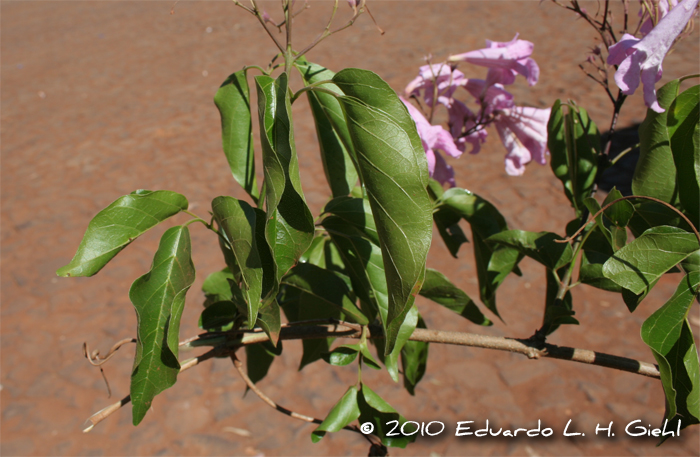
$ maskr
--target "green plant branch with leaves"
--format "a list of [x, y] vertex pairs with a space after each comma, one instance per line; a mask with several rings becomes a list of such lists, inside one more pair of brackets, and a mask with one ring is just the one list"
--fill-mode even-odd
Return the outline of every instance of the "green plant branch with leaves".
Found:
[[[386, 454], [388, 446], [405, 447], [416, 437], [388, 435], [387, 421], [407, 421], [363, 381], [362, 368], [384, 369], [412, 394], [426, 371], [430, 344], [448, 344], [515, 352], [533, 359], [548, 357], [611, 368], [660, 379], [667, 403], [666, 419], [682, 428], [700, 423], [700, 372], [697, 353], [687, 315], [700, 287], [700, 134], [698, 85], [681, 92], [679, 79], [668, 83], [656, 93], [663, 112], [650, 109], [640, 129], [641, 156], [632, 183], [633, 196], [624, 196], [614, 188], [602, 204], [593, 198], [602, 170], [617, 163], [607, 157], [625, 93], [613, 98], [606, 78], [601, 82], [614, 105], [608, 141], [602, 146], [598, 128], [581, 105], [556, 101], [548, 117], [546, 145], [552, 169], [573, 209], [574, 217], [561, 234], [511, 229], [497, 207], [473, 192], [439, 182], [433, 150], [428, 151], [422, 125], [406, 102], [374, 72], [351, 68], [335, 72], [306, 60], [306, 54], [321, 41], [352, 25], [367, 8], [364, 0], [351, 0], [352, 16], [342, 27], [331, 29], [339, 7], [335, 0], [327, 25], [313, 41], [297, 52], [292, 44], [294, 1], [282, 0], [283, 21], [276, 23], [254, 1], [233, 3], [257, 18], [280, 52], [285, 64], [247, 67], [228, 76], [213, 98], [221, 116], [223, 150], [233, 177], [248, 196], [248, 201], [220, 195], [212, 201], [209, 221], [189, 211], [186, 197], [175, 192], [139, 190], [116, 200], [92, 219], [72, 261], [57, 271], [59, 276], [93, 276], [141, 234], [181, 212], [192, 218], [164, 232], [149, 271], [135, 281], [128, 293], [138, 317], [137, 336], [120, 341], [104, 357], [84, 346], [85, 357], [99, 369], [123, 344], [136, 343], [130, 395], [93, 415], [87, 431], [131, 401], [134, 426], [142, 422], [156, 396], [176, 383], [179, 374], [211, 358], [229, 357], [247, 386], [269, 405], [291, 417], [318, 424], [311, 440], [342, 429], [362, 433], [355, 422], [374, 424], [370, 452]], [[459, 223], [470, 225], [481, 305], [500, 319], [495, 294], [509, 274], [520, 274], [518, 264], [525, 256], [543, 265], [547, 283], [542, 327], [526, 339], [428, 329], [414, 300], [419, 295], [444, 307], [480, 327], [493, 325], [475, 301], [439, 271], [425, 268], [434, 226], [453, 257], [468, 239]], [[674, 270], [685, 273], [674, 295], [643, 323], [641, 335], [658, 365], [599, 352], [549, 344], [546, 337], [563, 325], [577, 324], [572, 288], [585, 285], [617, 293], [632, 313], [662, 275]], [[323, 420], [281, 408], [256, 386], [279, 355], [285, 340], [303, 341], [302, 367], [320, 360], [337, 367], [357, 363], [358, 378]], [[331, 196], [320, 215], [314, 217], [305, 201], [296, 149], [291, 105], [306, 93], [316, 127], [320, 155]], [[188, 226], [201, 222], [213, 235], [223, 254], [224, 268], [207, 276], [203, 286], [206, 301], [198, 323], [205, 333], [180, 342], [179, 328], [186, 295], [195, 277]], [[501, 129], [510, 115], [502, 108], [487, 115], [483, 93], [478, 123], [457, 133], [454, 140], [471, 137], [491, 122]], [[606, 0], [603, 19], [585, 16], [609, 46], [616, 41]], [[260, 131], [258, 147], [254, 146], [251, 80], [256, 92]], [[453, 65], [428, 71], [437, 82], [445, 69], [449, 74], [448, 84], [461, 84]], [[201, 356], [179, 361], [180, 352], [204, 346], [212, 348]], [[289, 86], [292, 69], [298, 70], [304, 87], [294, 90]], [[256, 153], [262, 157], [263, 179], [259, 185], [255, 167]], [[444, 94], [435, 85], [428, 87], [434, 101]], [[286, 30], [284, 43], [267, 26]], [[245, 350], [245, 371], [237, 354]], [[584, 13], [576, 1], [567, 8]], [[357, 343], [335, 345], [343, 337]], [[260, 76], [248, 76], [248, 69], [260, 70]]]

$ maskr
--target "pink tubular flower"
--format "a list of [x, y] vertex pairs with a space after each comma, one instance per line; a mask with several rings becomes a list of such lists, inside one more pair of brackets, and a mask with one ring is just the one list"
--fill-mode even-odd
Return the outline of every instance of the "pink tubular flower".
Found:
[[547, 125], [551, 109], [540, 109], [528, 107], [516, 107], [504, 110], [497, 115], [495, 125], [500, 138], [508, 152], [505, 159], [506, 172], [510, 175], [515, 176], [523, 174], [527, 163], [534, 160], [542, 165], [546, 164], [547, 144]]
[[443, 127], [431, 125], [418, 109], [401, 97], [400, 98], [407, 108], [410, 115], [416, 124], [417, 130], [422, 142], [427, 158], [430, 176], [443, 184], [447, 182], [451, 187], [455, 187], [454, 171], [437, 151], [441, 150], [453, 157], [458, 158], [462, 153], [455, 144], [450, 133], [446, 131]]
[[438, 98], [437, 102], [449, 107], [451, 103], [452, 96], [456, 89], [466, 81], [464, 74], [448, 65], [449, 64], [437, 64], [421, 66], [419, 71], [419, 75], [406, 86], [404, 93], [404, 97], [419, 96], [422, 89], [425, 103], [431, 108], [434, 103], [435, 84], [437, 84], [437, 92]]
[[515, 38], [509, 42], [497, 42], [486, 40], [487, 48], [450, 56], [448, 62], [465, 61], [477, 65], [488, 67], [487, 83], [490, 85], [496, 83], [507, 85], [513, 83], [517, 74], [523, 75], [531, 87], [537, 83], [539, 76], [539, 68], [536, 62], [530, 57], [534, 47], [533, 43], [523, 40], [519, 40], [517, 33]]
[[615, 75], [615, 82], [625, 95], [632, 95], [638, 87], [641, 80], [644, 86], [644, 98], [646, 106], [659, 113], [666, 111], [659, 105], [656, 95], [655, 84], [660, 78], [662, 73], [662, 61], [675, 40], [685, 27], [693, 16], [699, 0], [682, 0], [666, 14], [650, 32], [641, 40], [627, 34], [617, 43], [610, 47], [607, 63], [611, 65], [620, 65]]

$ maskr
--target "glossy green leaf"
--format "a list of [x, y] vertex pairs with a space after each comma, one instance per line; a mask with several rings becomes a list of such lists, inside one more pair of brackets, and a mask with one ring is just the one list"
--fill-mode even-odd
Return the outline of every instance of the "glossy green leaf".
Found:
[[639, 128], [640, 146], [640, 154], [635, 171], [632, 183], [632, 194], [657, 198], [675, 206], [678, 202], [678, 188], [676, 176], [676, 168], [670, 145], [670, 140], [667, 125], [668, 108], [679, 93], [680, 80], [673, 80], [657, 90], [657, 98], [660, 106], [667, 111], [658, 113], [650, 109], [647, 110], [646, 118]]
[[563, 183], [566, 196], [571, 202], [579, 218], [584, 208], [583, 200], [589, 197], [594, 185], [596, 176], [601, 143], [599, 131], [584, 109], [571, 103], [563, 105], [558, 99], [553, 105], [548, 125], [548, 146], [551, 156], [551, 166], [556, 177]]
[[449, 309], [471, 321], [479, 325], [492, 325], [492, 322], [484, 316], [470, 297], [463, 291], [457, 287], [446, 277], [438, 271], [433, 269], [427, 269], [425, 281], [419, 294]]
[[269, 341], [261, 343], [245, 346], [246, 358], [246, 364], [247, 374], [253, 383], [258, 382], [268, 375], [269, 369], [274, 361], [275, 357], [281, 355], [282, 351], [282, 345], [281, 341], [276, 347]]
[[250, 93], [245, 70], [241, 70], [230, 75], [217, 91], [214, 101], [220, 113], [222, 130], [223, 149], [234, 178], [254, 200], [257, 204], [259, 193], [256, 181], [250, 97]]
[[[418, 341], [408, 341], [401, 350], [401, 357], [404, 386], [411, 395], [415, 395], [415, 388], [418, 383], [423, 377], [426, 371], [429, 351], [429, 343]], [[419, 316], [417, 327], [423, 329], [427, 328], [423, 319]]]
[[500, 317], [496, 305], [496, 291], [510, 272], [519, 272], [517, 265], [522, 257], [518, 250], [504, 245], [495, 246], [487, 244], [484, 240], [492, 235], [508, 230], [507, 224], [504, 218], [496, 208], [488, 201], [469, 191], [458, 188], [453, 188], [444, 192], [440, 200], [440, 209], [445, 208], [455, 212], [469, 222], [472, 230], [472, 240], [481, 300], [495, 315]]
[[150, 271], [134, 281], [128, 294], [136, 310], [137, 316], [137, 341], [136, 352], [131, 379], [131, 394], [133, 421], [134, 425], [138, 425], [144, 417], [156, 395], [175, 384], [180, 368], [178, 357], [180, 320], [185, 304], [185, 295], [195, 279], [195, 270], [191, 258], [191, 246], [189, 232], [186, 226], [177, 226], [167, 230], [162, 237]]
[[[347, 152], [346, 145], [352, 145], [342, 109], [338, 101], [333, 95], [320, 91], [308, 91], [307, 95], [315, 123], [322, 161], [326, 177], [334, 197], [349, 195], [358, 180], [358, 176], [350, 154]], [[306, 85], [332, 79], [335, 74], [331, 71], [317, 64], [307, 62], [301, 58], [295, 63]], [[343, 95], [336, 85], [329, 83], [316, 86]]]
[[645, 321], [641, 330], [642, 339], [651, 349], [658, 363], [666, 399], [666, 417], [671, 425], [667, 428], [675, 430], [677, 421], [681, 421], [681, 427], [685, 428], [689, 425], [700, 423], [700, 371], [697, 352], [691, 330], [687, 320], [687, 316], [693, 301], [698, 295], [698, 287], [700, 283], [700, 273], [692, 273], [685, 276], [669, 301]]
[[[246, 303], [249, 328], [253, 328], [261, 300], [263, 289], [264, 267], [259, 252], [256, 234], [258, 230], [257, 225], [259, 219], [262, 223], [262, 217], [256, 216], [256, 212], [261, 211], [254, 208], [244, 201], [225, 196], [214, 198], [212, 205], [213, 214], [223, 234], [231, 248], [241, 273], [241, 279], [240, 288]], [[261, 246], [262, 249], [268, 249], [268, 246]], [[270, 265], [267, 270], [272, 270]]]
[[674, 226], [689, 230], [690, 228], [673, 209], [656, 202], [640, 199], [633, 204], [635, 211], [628, 225], [635, 237], [639, 237], [649, 228], [661, 226]]
[[700, 228], [700, 93], [700, 86], [696, 85], [681, 93], [673, 102], [668, 110], [666, 119], [668, 132], [674, 163], [677, 171], [678, 189], [680, 201], [690, 218], [695, 224], [696, 228]]
[[639, 294], [647, 290], [649, 285], [674, 266], [700, 248], [696, 236], [679, 228], [662, 226], [650, 229], [626, 246], [618, 251], [604, 264], [603, 273], [606, 277], [635, 294]]
[[488, 238], [486, 241], [490, 243], [497, 243], [512, 247], [516, 249], [521, 253], [539, 262], [548, 268], [556, 270], [570, 262], [573, 257], [573, 252], [569, 243], [556, 241], [564, 240], [559, 235], [549, 232], [531, 232], [519, 230], [511, 230], [499, 233]]
[[359, 353], [360, 348], [358, 344], [351, 344], [349, 345], [343, 345], [336, 348], [329, 352], [322, 355], [323, 360], [332, 365], [339, 366], [345, 366], [355, 361]]
[[393, 351], [400, 326], [412, 305], [424, 279], [426, 259], [432, 236], [432, 205], [426, 189], [428, 182], [427, 159], [414, 123], [405, 106], [391, 88], [374, 73], [356, 69], [346, 69], [335, 75], [332, 81], [347, 95], [339, 98], [346, 120], [354, 148], [362, 181], [365, 187], [376, 225], [381, 247], [388, 289], [388, 312], [386, 324], [386, 353]]
[[333, 407], [322, 423], [312, 432], [311, 436], [312, 442], [317, 443], [324, 436], [326, 432], [336, 432], [342, 429], [349, 424], [357, 419], [360, 415], [360, 411], [358, 405], [358, 390], [352, 385], [347, 391], [341, 399]]
[[81, 276], [92, 276], [101, 270], [110, 260], [135, 239], [162, 221], [188, 208], [188, 200], [180, 194], [169, 191], [155, 191], [139, 190], [121, 197], [100, 212], [91, 220], [75, 255], [69, 264], [57, 270], [57, 275], [62, 277]]
[[[359, 423], [371, 422], [374, 426], [373, 434], [379, 437], [385, 446], [404, 448], [409, 443], [415, 440], [416, 434], [409, 436], [405, 436], [400, 433], [396, 436], [387, 436], [387, 434], [393, 430], [394, 424], [390, 421], [399, 421], [398, 431], [407, 420], [401, 415], [385, 401], [365, 384], [363, 384], [361, 391], [357, 397], [357, 403], [360, 412], [359, 417]], [[414, 424], [408, 424], [403, 430], [408, 434], [415, 432], [416, 428]]]
[[341, 311], [354, 322], [364, 325], [369, 323], [368, 319], [362, 313], [355, 304], [356, 298], [343, 280], [336, 273], [309, 263], [301, 263], [296, 266], [282, 279], [282, 283], [299, 289], [317, 298], [318, 306], [334, 307]]
[[298, 160], [295, 148], [290, 99], [286, 73], [282, 73], [276, 81], [266, 75], [255, 77], [257, 87], [265, 179], [267, 220], [265, 233], [276, 267], [276, 278], [278, 282], [298, 260], [312, 242], [314, 235], [313, 219], [304, 199], [300, 181]]

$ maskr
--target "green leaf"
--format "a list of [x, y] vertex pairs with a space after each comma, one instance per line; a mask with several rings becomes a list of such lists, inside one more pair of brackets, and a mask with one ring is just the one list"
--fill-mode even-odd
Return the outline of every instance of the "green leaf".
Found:
[[563, 239], [559, 235], [549, 232], [531, 232], [519, 230], [510, 230], [493, 235], [486, 240], [489, 243], [497, 243], [512, 247], [516, 249], [521, 253], [537, 261], [550, 269], [556, 270], [569, 263], [573, 257], [573, 252], [571, 246], [565, 242], [556, 242]]
[[62, 277], [81, 276], [92, 276], [98, 272], [123, 249], [135, 239], [162, 221], [188, 208], [188, 201], [183, 195], [169, 191], [155, 191], [139, 190], [120, 198], [101, 211], [91, 220], [75, 255], [69, 264], [57, 270], [57, 275]]
[[604, 290], [620, 293], [622, 289], [619, 285], [605, 277], [603, 273], [603, 265], [611, 256], [593, 251], [584, 251], [579, 273], [579, 282]]
[[282, 283], [299, 289], [315, 297], [319, 306], [333, 307], [341, 311], [353, 321], [363, 325], [368, 325], [369, 321], [355, 305], [355, 296], [343, 280], [336, 273], [309, 263], [301, 263], [296, 266], [282, 279]]
[[[635, 211], [634, 207], [629, 200], [623, 200], [616, 203], [604, 211], [605, 216], [617, 227], [623, 228], [627, 226]], [[623, 197], [622, 193], [614, 187], [613, 187], [603, 202], [602, 206], [606, 206], [614, 201]]]
[[180, 320], [185, 304], [185, 295], [195, 279], [195, 270], [191, 258], [191, 246], [189, 232], [186, 226], [177, 226], [167, 230], [162, 237], [150, 271], [134, 281], [128, 294], [136, 310], [137, 316], [137, 345], [131, 380], [131, 399], [133, 406], [133, 424], [138, 425], [144, 417], [156, 395], [175, 384], [180, 368], [178, 357]]
[[[364, 341], [359, 344], [360, 352], [362, 356], [362, 361], [368, 366], [373, 369], [377, 370], [381, 370], [381, 366], [379, 364], [370, 352], [368, 347], [366, 341]], [[406, 321], [404, 321], [405, 326]]]
[[649, 285], [700, 247], [695, 235], [675, 227], [660, 226], [650, 229], [626, 246], [618, 251], [604, 264], [603, 273], [607, 278], [636, 294], [640, 294], [648, 289]]
[[369, 201], [365, 199], [348, 197], [338, 197], [330, 201], [324, 208], [324, 213], [332, 214], [336, 216], [360, 230], [370, 241], [379, 246], [379, 237]]
[[[352, 145], [342, 109], [338, 101], [333, 95], [320, 91], [308, 91], [307, 95], [314, 119], [325, 175], [334, 197], [349, 195], [358, 180], [358, 176], [350, 154], [347, 152], [346, 145]], [[305, 85], [311, 84], [332, 79], [335, 74], [331, 71], [317, 64], [306, 62], [303, 58], [296, 61], [295, 65], [300, 72]], [[316, 86], [343, 95], [336, 85], [329, 83]]]
[[314, 236], [314, 223], [309, 209], [304, 199], [300, 181], [298, 160], [295, 148], [291, 111], [291, 106], [286, 73], [282, 73], [276, 81], [266, 75], [255, 77], [257, 87], [266, 193], [266, 238], [275, 262], [277, 283], [288, 272], [310, 245]]
[[700, 273], [692, 273], [685, 276], [669, 301], [645, 321], [641, 330], [642, 339], [651, 349], [658, 363], [666, 399], [666, 418], [671, 424], [666, 428], [675, 430], [677, 422], [681, 421], [681, 429], [700, 422], [700, 371], [697, 352], [691, 330], [687, 320], [687, 316], [693, 301], [698, 295], [698, 287], [700, 283]]
[[470, 297], [460, 289], [455, 286], [443, 274], [436, 270], [427, 268], [425, 281], [419, 294], [449, 309], [471, 321], [479, 325], [492, 325], [492, 322], [484, 316]]
[[358, 354], [359, 354], [360, 348], [358, 344], [353, 344], [349, 345], [342, 345], [322, 355], [323, 360], [334, 366], [345, 366], [351, 363], [356, 359]]
[[391, 88], [374, 73], [356, 69], [346, 69], [335, 75], [332, 81], [347, 95], [339, 98], [352, 140], [362, 181], [366, 189], [379, 237], [388, 289], [388, 313], [386, 323], [386, 348], [387, 354], [393, 350], [400, 327], [414, 301], [424, 279], [426, 259], [432, 236], [432, 206], [426, 187], [428, 183], [427, 159], [414, 123], [405, 106]]
[[667, 111], [666, 121], [674, 163], [677, 171], [678, 190], [680, 201], [697, 228], [700, 228], [700, 93], [700, 86], [696, 85], [681, 93], [673, 102]]
[[678, 186], [676, 176], [676, 168], [670, 145], [670, 140], [667, 125], [668, 108], [679, 93], [680, 80], [672, 80], [657, 91], [657, 98], [660, 106], [667, 110], [660, 114], [648, 108], [645, 120], [639, 127], [640, 147], [640, 154], [634, 174], [632, 184], [632, 194], [657, 198], [675, 206], [678, 202]]
[[385, 349], [384, 363], [391, 378], [397, 383], [399, 379], [398, 364], [399, 358], [401, 354], [401, 350], [409, 339], [416, 327], [418, 322], [419, 314], [417, 307], [414, 304], [407, 314], [399, 329], [394, 348], [387, 354]]
[[358, 390], [352, 385], [340, 400], [333, 407], [322, 423], [312, 432], [311, 437], [312, 441], [316, 443], [322, 439], [326, 432], [337, 432], [355, 420], [360, 416], [360, 411], [358, 405]]
[[[551, 156], [551, 167], [556, 177], [563, 183], [566, 196], [571, 202], [576, 212], [577, 217], [580, 217], [584, 208], [583, 200], [589, 197], [594, 185], [597, 172], [598, 158], [600, 154], [600, 135], [596, 125], [590, 118], [586, 110], [571, 103], [563, 105], [558, 99], [553, 105], [548, 125], [548, 146]], [[564, 106], [568, 107], [564, 114]]]
[[217, 301], [204, 309], [200, 316], [198, 326], [203, 329], [210, 332], [221, 332], [231, 330], [234, 322], [239, 316], [238, 310], [235, 303], [231, 301]]
[[494, 314], [500, 318], [496, 305], [496, 291], [510, 272], [518, 271], [517, 266], [522, 257], [516, 249], [506, 246], [489, 246], [484, 240], [490, 236], [508, 230], [507, 223], [496, 207], [486, 200], [471, 192], [460, 188], [453, 188], [444, 192], [441, 198], [439, 209], [446, 208], [458, 214], [471, 224], [473, 247], [477, 270], [481, 300]]
[[281, 327], [280, 310], [277, 301], [272, 301], [260, 310], [256, 324], [261, 327], [268, 336], [273, 345], [277, 346]]
[[[373, 434], [379, 437], [385, 446], [405, 448], [407, 444], [415, 440], [416, 434], [409, 436], [405, 436], [399, 432], [397, 436], [388, 436], [386, 435], [394, 429], [394, 424], [390, 421], [398, 421], [400, 430], [406, 419], [366, 385], [363, 383], [361, 391], [357, 397], [357, 403], [360, 412], [359, 417], [359, 423], [371, 422], [374, 426]], [[409, 426], [404, 427], [404, 431], [408, 434], [416, 431], [415, 424], [409, 424]]]
[[232, 173], [234, 178], [253, 199], [257, 204], [259, 193], [256, 181], [251, 112], [250, 93], [245, 70], [241, 70], [230, 75], [219, 88], [215, 96], [214, 101], [220, 113], [221, 119], [223, 148]]
[[693, 253], [681, 262], [681, 267], [682, 265], [684, 271], [688, 273], [695, 272], [700, 272], [700, 250]]
[[[407, 341], [402, 349], [401, 356], [404, 386], [411, 395], [415, 395], [415, 388], [418, 383], [423, 377], [426, 371], [429, 349], [429, 343], [418, 341]], [[419, 316], [417, 328], [427, 328], [423, 319]]]
[[645, 200], [641, 200], [634, 204], [635, 211], [629, 222], [629, 227], [635, 237], [639, 237], [649, 228], [661, 226], [674, 226], [689, 230], [690, 228], [673, 209], [656, 202]]
[[322, 225], [328, 232], [334, 245], [336, 246], [352, 282], [352, 289], [361, 301], [363, 314], [372, 322], [378, 313], [384, 329], [386, 332], [386, 319], [388, 304], [388, 299], [386, 278], [382, 256], [381, 249], [364, 237], [362, 232], [335, 216], [324, 218]]
[[[262, 214], [257, 216], [255, 212], [263, 212], [252, 207], [246, 202], [225, 196], [214, 198], [212, 205], [213, 214], [231, 248], [241, 273], [241, 281], [240, 288], [247, 305], [247, 313], [249, 328], [253, 328], [259, 307], [263, 290], [264, 268], [261, 258], [258, 252], [257, 227], [258, 220], [263, 221]], [[272, 268], [268, 265], [268, 274], [272, 274]], [[268, 249], [268, 246], [261, 246], [262, 249]]]
[[676, 342], [680, 338], [683, 322], [687, 317], [691, 305], [696, 295], [697, 288], [700, 283], [700, 273], [692, 273], [683, 277], [673, 296], [660, 308], [647, 319], [642, 326], [641, 331], [642, 339], [646, 344], [659, 353], [664, 355], [668, 353]]
[[206, 278], [202, 286], [202, 291], [204, 292], [206, 299], [204, 306], [208, 307], [213, 304], [222, 301], [231, 301], [233, 298], [229, 280], [233, 280], [234, 276], [229, 267], [226, 267], [220, 271], [212, 273]]
[[434, 221], [439, 233], [450, 253], [455, 258], [457, 258], [457, 254], [461, 245], [468, 242], [468, 240], [458, 223], [461, 219], [461, 216], [445, 206], [438, 208], [433, 214]]
[[276, 347], [269, 341], [252, 345], [245, 346], [246, 358], [246, 367], [248, 376], [253, 383], [256, 383], [264, 378], [268, 373], [270, 366], [274, 362], [275, 356], [281, 355], [282, 351], [282, 344], [280, 343]]

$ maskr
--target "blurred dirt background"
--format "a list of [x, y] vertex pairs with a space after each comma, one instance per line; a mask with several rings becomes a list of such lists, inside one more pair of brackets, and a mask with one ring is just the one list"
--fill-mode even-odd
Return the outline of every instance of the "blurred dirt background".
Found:
[[[83, 435], [87, 417], [127, 394], [134, 347], [125, 347], [104, 367], [114, 393], [110, 400], [98, 369], [89, 366], [80, 349], [84, 341], [104, 352], [116, 341], [135, 334], [135, 314], [127, 296], [131, 282], [148, 270], [162, 230], [186, 219], [183, 215], [141, 237], [94, 278], [58, 279], [54, 271], [70, 260], [91, 217], [118, 197], [139, 188], [172, 190], [186, 194], [195, 213], [206, 215], [211, 199], [222, 194], [245, 198], [234, 183], [221, 150], [219, 118], [212, 99], [222, 80], [247, 64], [267, 65], [275, 49], [255, 20], [227, 1], [185, 2], [169, 2], [15, 2], [1, 2], [2, 56], [2, 275], [1, 455], [366, 455], [369, 445], [360, 437], [347, 431], [329, 435], [314, 446], [309, 436], [314, 426], [278, 414], [244, 389], [228, 359], [212, 360], [181, 375], [178, 384], [158, 397], [142, 425], [133, 428], [128, 406]], [[625, 437], [624, 425], [636, 419], [656, 427], [665, 411], [660, 382], [631, 374], [555, 360], [533, 361], [507, 353], [432, 345], [427, 374], [412, 398], [383, 372], [366, 374], [368, 384], [411, 421], [444, 421], [448, 430], [437, 438], [421, 438], [406, 450], [392, 449], [393, 455], [516, 455], [539, 456], [586, 455], [700, 455], [700, 437], [697, 426], [657, 449], [655, 439]], [[386, 34], [381, 37], [367, 15], [353, 27], [318, 46], [307, 57], [334, 70], [355, 66], [374, 70], [399, 91], [413, 78], [429, 53], [438, 61], [447, 55], [483, 47], [485, 39], [508, 41], [516, 34], [535, 43], [534, 57], [541, 67], [540, 83], [529, 89], [521, 77], [513, 88], [518, 103], [542, 107], [570, 97], [589, 110], [602, 131], [609, 125], [611, 110], [604, 92], [577, 68], [595, 43], [593, 29], [547, 1], [371, 1], [371, 10]], [[508, 178], [503, 167], [504, 150], [494, 131], [481, 154], [453, 160], [458, 185], [480, 193], [499, 207], [512, 228], [561, 232], [573, 215], [550, 168], [531, 164], [523, 178]], [[632, 316], [616, 295], [583, 287], [574, 289], [576, 315], [582, 325], [561, 327], [550, 342], [654, 361], [639, 336], [640, 324], [673, 293], [679, 277], [665, 278]], [[291, 341], [260, 387], [282, 406], [322, 418], [355, 379], [354, 368], [329, 368], [322, 361], [297, 373], [301, 345]], [[538, 327], [544, 294], [543, 270], [527, 258], [522, 262], [523, 278], [511, 276], [500, 290], [500, 310], [506, 322], [481, 329], [424, 300], [418, 303], [429, 327], [527, 338]], [[307, 105], [302, 101], [293, 105], [304, 192], [315, 214], [328, 198]], [[194, 259], [199, 275], [189, 294], [181, 331], [182, 338], [196, 334], [203, 278], [223, 265], [216, 241], [197, 225], [193, 227]], [[471, 296], [479, 297], [470, 245], [464, 245], [458, 260], [452, 259], [439, 238], [435, 238], [428, 265], [441, 269]], [[487, 420], [498, 427], [536, 427], [539, 420], [556, 431], [551, 438], [454, 438], [455, 422], [473, 420], [480, 426]], [[664, 61], [664, 81], [700, 70], [697, 32]], [[321, 30], [332, 3], [314, 0], [295, 22], [296, 43], [306, 43]], [[645, 112], [639, 93], [625, 104], [619, 126], [642, 122]], [[612, 422], [616, 437], [594, 436], [595, 426]], [[568, 420], [586, 437], [561, 437]], [[466, 76], [484, 77], [485, 69], [463, 65]], [[697, 304], [690, 320], [696, 334], [700, 334]], [[279, 2], [262, 2], [275, 19]], [[349, 17], [347, 5], [341, 0], [340, 17]]]

